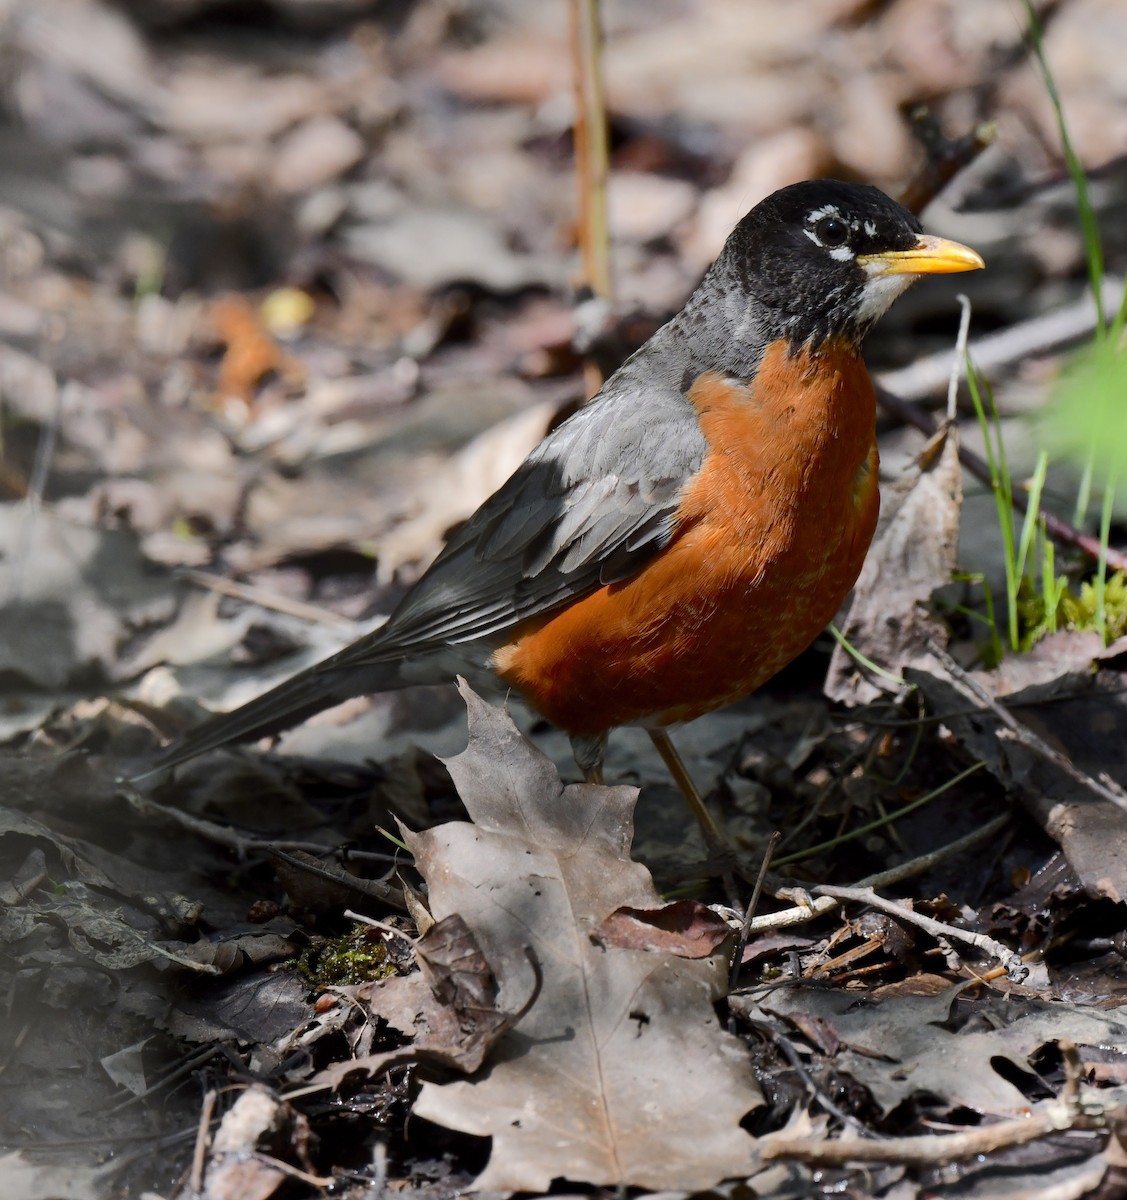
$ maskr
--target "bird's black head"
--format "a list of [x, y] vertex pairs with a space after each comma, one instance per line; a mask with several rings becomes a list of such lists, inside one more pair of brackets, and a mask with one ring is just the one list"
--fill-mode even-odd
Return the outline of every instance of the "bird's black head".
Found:
[[721, 258], [726, 273], [733, 273], [744, 290], [757, 304], [764, 334], [801, 344], [839, 338], [858, 346], [870, 327], [919, 275], [971, 270], [985, 265], [975, 252], [954, 242], [923, 235], [915, 216], [874, 187], [818, 179], [786, 187], [765, 198], [742, 219], [730, 237]]

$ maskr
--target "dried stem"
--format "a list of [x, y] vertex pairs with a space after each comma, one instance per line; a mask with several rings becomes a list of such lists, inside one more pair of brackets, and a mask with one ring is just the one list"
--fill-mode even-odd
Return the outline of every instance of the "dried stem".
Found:
[[[609, 172], [608, 132], [602, 74], [602, 38], [599, 0], [570, 0], [571, 41], [575, 98], [574, 139], [579, 197], [579, 238], [585, 282], [595, 296], [609, 303], [612, 297], [607, 187]], [[585, 371], [588, 394], [593, 394], [602, 383], [598, 368], [588, 361]]]
[[783, 835], [776, 829], [769, 838], [763, 858], [745, 914], [731, 963], [729, 984], [733, 990], [736, 986], [744, 952], [748, 940], [750, 928], [756, 912], [773, 858]]
[[996, 138], [996, 128], [992, 123], [980, 125], [970, 133], [955, 139], [947, 139], [929, 109], [922, 107], [913, 111], [911, 115], [913, 132], [922, 144], [927, 155], [925, 164], [907, 186], [899, 201], [914, 214], [922, 211], [955, 176], [978, 157]]
[[879, 1139], [851, 1138], [819, 1140], [807, 1138], [764, 1138], [760, 1153], [764, 1159], [788, 1158], [808, 1163], [823, 1165], [863, 1162], [893, 1162], [906, 1165], [938, 1165], [965, 1160], [1001, 1149], [1025, 1144], [1053, 1133], [1074, 1129], [1100, 1129], [1119, 1122], [1127, 1113], [1122, 1105], [1094, 1108], [1063, 1097], [1038, 1104], [1029, 1115], [969, 1129], [962, 1133]]
[[204, 1170], [209, 1139], [210, 1126], [217, 1099], [216, 1089], [209, 1089], [204, 1097], [195, 1142], [190, 1175], [189, 1189], [195, 1195], [202, 1193]]
[[[961, 853], [1000, 832], [1008, 822], [1010, 816], [1003, 814], [961, 838], [890, 869], [862, 879], [857, 886], [874, 888], [889, 886], [926, 871], [939, 862]], [[837, 909], [841, 903], [833, 897], [821, 895], [807, 905], [801, 905], [754, 918], [748, 929], [749, 935], [803, 924]]]
[[818, 895], [832, 897], [841, 901], [858, 902], [883, 911], [906, 923], [914, 925], [940, 940], [958, 940], [990, 954], [1005, 965], [1008, 973], [1014, 982], [1020, 982], [1028, 973], [1019, 955], [998, 941], [986, 935], [962, 929], [916, 912], [903, 903], [881, 897], [870, 887], [839, 887], [831, 885], [821, 885], [813, 889]]

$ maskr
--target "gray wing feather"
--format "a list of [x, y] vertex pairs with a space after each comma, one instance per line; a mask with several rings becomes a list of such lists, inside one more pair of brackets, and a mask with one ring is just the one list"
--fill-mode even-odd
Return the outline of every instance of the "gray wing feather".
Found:
[[[559, 427], [461, 529], [383, 627], [231, 713], [214, 716], [167, 748], [155, 764], [165, 768], [227, 743], [275, 733], [313, 713], [355, 695], [445, 677], [469, 663], [484, 665], [490, 641], [528, 617], [547, 612], [634, 573], [674, 536], [677, 507], [685, 485], [701, 467], [707, 448], [693, 408], [674, 388], [639, 387], [620, 375], [600, 398]], [[446, 648], [459, 648], [453, 663]]]
[[701, 467], [707, 448], [693, 408], [675, 388], [639, 394], [625, 387], [581, 410], [551, 434], [496, 494], [463, 526], [370, 645], [359, 646], [352, 666], [434, 646], [487, 638], [633, 573], [671, 539], [682, 489]]

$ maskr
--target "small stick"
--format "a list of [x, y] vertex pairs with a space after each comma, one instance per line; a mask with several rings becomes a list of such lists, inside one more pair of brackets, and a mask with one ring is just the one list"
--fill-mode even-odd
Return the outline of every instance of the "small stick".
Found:
[[1058, 1043], [1062, 1057], [1065, 1074], [1065, 1080], [1061, 1095], [1062, 1099], [1073, 1105], [1078, 1105], [1080, 1101], [1080, 1090], [1084, 1069], [1076, 1044], [1069, 1038], [1061, 1038]]
[[196, 1137], [193, 1154], [189, 1184], [192, 1195], [198, 1195], [202, 1192], [203, 1176], [210, 1126], [217, 1099], [216, 1089], [209, 1089], [204, 1097]]
[[201, 818], [182, 810], [154, 802], [132, 786], [129, 780], [119, 780], [116, 785], [118, 794], [124, 797], [137, 812], [161, 816], [179, 826], [216, 844], [232, 850], [242, 862], [251, 851], [298, 850], [313, 854], [331, 854], [338, 848], [331, 844], [308, 841], [267, 839], [241, 834], [229, 826]]
[[1061, 1097], [1036, 1106], [1030, 1115], [973, 1128], [954, 1134], [913, 1136], [871, 1140], [857, 1138], [816, 1140], [805, 1138], [776, 1139], [772, 1136], [762, 1139], [760, 1153], [764, 1159], [788, 1158], [812, 1164], [826, 1165], [856, 1162], [894, 1162], [909, 1165], [939, 1165], [969, 1159], [1004, 1148], [1023, 1145], [1049, 1134], [1074, 1129], [1099, 1129], [1119, 1122], [1127, 1113], [1125, 1105], [1111, 1106], [1092, 1113]]
[[357, 623], [332, 611], [277, 594], [257, 586], [238, 582], [212, 573], [193, 569], [181, 571], [183, 577], [205, 589], [312, 623], [351, 627], [356, 627]]
[[958, 940], [985, 951], [1006, 965], [1007, 973], [1013, 982], [1021, 982], [1028, 973], [1019, 955], [988, 935], [967, 931], [916, 912], [903, 903], [881, 897], [870, 887], [840, 887], [832, 885], [820, 885], [812, 889], [818, 894], [844, 901], [859, 902], [886, 912], [909, 924], [915, 925], [938, 939]]
[[399, 938], [406, 942], [410, 947], [414, 948], [418, 939], [415, 938], [387, 922], [360, 914], [350, 909], [343, 910], [343, 916], [359, 923], [379, 930], [385, 933]]
[[[580, 212], [579, 237], [585, 280], [594, 295], [608, 302], [612, 299], [609, 222], [607, 207], [607, 184], [609, 173], [609, 152], [605, 103], [602, 74], [602, 37], [599, 0], [570, 0], [571, 41], [575, 98], [574, 138]], [[601, 385], [601, 374], [593, 361], [585, 364], [585, 379], [588, 395], [593, 395]]]
[[729, 985], [732, 990], [736, 988], [744, 951], [747, 945], [750, 927], [759, 903], [769, 868], [782, 836], [781, 831], [775, 830], [770, 837], [764, 852], [763, 858], [743, 920], [730, 969]]
[[326, 1189], [334, 1186], [340, 1182], [336, 1176], [318, 1176], [291, 1165], [274, 1156], [259, 1150], [250, 1151], [249, 1157], [266, 1164], [286, 1175], [299, 1180], [319, 1189]]
[[171, 1084], [192, 1073], [207, 1062], [218, 1053], [217, 1047], [213, 1045], [188, 1057], [158, 1076], [140, 1093], [131, 1094], [124, 1100], [104, 1111], [106, 1116], [115, 1115], [149, 1099], [160, 1089], [168, 1088]]
[[[953, 842], [887, 870], [862, 879], [858, 885], [862, 887], [886, 887], [923, 872], [944, 859], [957, 855], [1000, 832], [1008, 822], [1010, 816], [1002, 814], [979, 828]], [[806, 923], [839, 907], [839, 900], [825, 895], [815, 898], [810, 906], [798, 906], [755, 918], [749, 925], [749, 935], [765, 931], [785, 928]]]
[[958, 690], [974, 699], [999, 720], [1005, 728], [996, 732], [997, 739], [1014, 741], [1042, 757], [1099, 798], [1127, 812], [1127, 795], [1108, 775], [1097, 780], [1080, 769], [1067, 756], [1056, 749], [1010, 713], [984, 688], [965, 671], [941, 648], [930, 642], [929, 648]]
[[913, 213], [919, 213], [932, 201], [954, 176], [975, 160], [996, 139], [997, 129], [993, 123], [982, 123], [970, 133], [955, 139], [946, 138], [929, 108], [921, 105], [910, 114], [913, 132], [924, 147], [927, 157], [924, 166], [909, 183], [900, 198], [900, 202]]

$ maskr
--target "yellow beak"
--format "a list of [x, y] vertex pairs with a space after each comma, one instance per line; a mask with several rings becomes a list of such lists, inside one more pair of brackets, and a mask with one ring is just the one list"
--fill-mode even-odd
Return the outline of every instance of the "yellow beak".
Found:
[[977, 252], [957, 242], [929, 235], [921, 235], [915, 247], [907, 250], [890, 251], [858, 256], [856, 262], [871, 276], [902, 274], [929, 274], [956, 273], [985, 268], [985, 262]]

